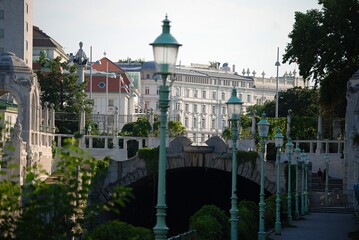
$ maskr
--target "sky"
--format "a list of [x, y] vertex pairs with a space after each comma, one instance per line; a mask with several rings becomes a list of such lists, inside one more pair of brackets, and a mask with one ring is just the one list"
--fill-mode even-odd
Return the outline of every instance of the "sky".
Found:
[[[33, 19], [35, 25], [63, 46], [66, 53], [76, 53], [79, 48], [79, 42], [83, 42], [83, 48], [89, 58], [92, 45], [92, 60], [95, 61], [102, 58], [106, 51], [106, 57], [115, 62], [129, 58], [149, 61], [153, 60], [153, 53], [150, 45], [162, 32], [162, 22], [167, 14], [171, 24], [171, 34], [183, 45], [179, 50], [177, 63], [188, 66], [192, 63], [206, 64], [213, 62], [227, 63], [231, 68], [234, 64], [237, 72], [241, 73], [244, 69], [256, 72], [258, 77], [264, 70], [266, 77], [276, 76], [277, 72], [276, 62], [278, 47], [280, 61], [290, 40], [287, 35], [292, 31], [296, 11], [305, 12], [311, 9], [320, 8], [317, 0], [178, 0], [81, 0], [63, 0], [59, 1], [47, 0], [33, 0]], [[279, 68], [279, 76], [295, 69], [298, 73], [298, 66], [294, 65], [282, 64]]]

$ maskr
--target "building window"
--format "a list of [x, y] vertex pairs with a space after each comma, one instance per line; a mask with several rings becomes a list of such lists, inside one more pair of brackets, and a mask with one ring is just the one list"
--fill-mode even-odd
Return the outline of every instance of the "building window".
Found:
[[145, 106], [144, 106], [146, 110], [149, 109], [149, 103], [150, 105], [149, 101], [145, 101]]
[[186, 103], [185, 106], [185, 112], [189, 112], [189, 104]]
[[4, 10], [0, 10], [0, 19], [4, 19]]
[[215, 119], [212, 119], [211, 122], [211, 129], [215, 129]]
[[150, 79], [150, 74], [146, 74], [146, 79]]
[[114, 105], [114, 99], [108, 99], [108, 105], [109, 107], [113, 107]]
[[225, 115], [226, 115], [226, 107], [224, 105], [222, 108], [222, 114]]
[[193, 141], [196, 142], [196, 133], [193, 133]]
[[193, 126], [195, 129], [197, 122], [197, 118], [195, 116], [193, 119]]
[[214, 90], [212, 93], [212, 99], [214, 99], [215, 101], [216, 97], [216, 92]]
[[251, 95], [247, 95], [247, 102], [250, 103], [251, 101]]
[[195, 103], [193, 106], [193, 112], [196, 113], [197, 113], [197, 105]]
[[188, 118], [186, 116], [185, 119], [184, 124], [185, 122], [185, 127], [188, 127]]
[[26, 4], [26, 13], [30, 12], [29, 11], [29, 7], [27, 2]]
[[226, 121], [224, 120], [222, 120], [222, 128], [226, 127]]
[[241, 82], [241, 87], [245, 88], [243, 87], [245, 87], [245, 82]]
[[239, 94], [239, 98], [242, 102], [242, 94]]
[[204, 105], [202, 105], [202, 113], [206, 113], [206, 106]]
[[26, 32], [28, 32], [28, 22], [26, 22]]
[[28, 41], [26, 39], [25, 44], [26, 46], [26, 50], [28, 50]]
[[103, 82], [99, 82], [98, 85], [99, 88], [105, 88], [106, 84]]
[[148, 95], [150, 91], [149, 92], [149, 87], [146, 87], [145, 90], [145, 94]]
[[159, 87], [157, 87], [156, 94], [157, 95], [159, 95]]
[[4, 38], [4, 29], [0, 29], [0, 38]]
[[194, 92], [194, 97], [197, 98], [198, 98], [198, 92], [197, 88]]
[[181, 110], [180, 107], [180, 103], [176, 103], [176, 110]]
[[226, 100], [225, 92], [222, 92], [221, 96], [222, 98], [222, 100]]
[[205, 128], [205, 118], [202, 118], [201, 123], [201, 128]]
[[176, 96], [179, 97], [180, 95], [180, 89], [178, 88], [176, 88]]
[[185, 92], [185, 97], [189, 97], [189, 89], [186, 89]]
[[159, 102], [156, 102], [156, 110], [159, 110]]
[[206, 99], [206, 91], [202, 91], [202, 98], [205, 99]]
[[215, 105], [212, 105], [211, 110], [212, 108], [211, 113], [214, 114], [215, 114]]

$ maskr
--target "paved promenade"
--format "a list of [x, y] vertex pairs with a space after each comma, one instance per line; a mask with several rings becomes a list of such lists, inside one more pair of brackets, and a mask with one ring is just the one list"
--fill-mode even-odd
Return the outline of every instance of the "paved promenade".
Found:
[[270, 239], [277, 240], [348, 240], [348, 233], [359, 229], [359, 225], [356, 224], [356, 220], [353, 214], [331, 213], [317, 213], [315, 212], [305, 216], [301, 220], [293, 221], [293, 227], [287, 227], [282, 229], [282, 235], [275, 235], [274, 232], [270, 234]]

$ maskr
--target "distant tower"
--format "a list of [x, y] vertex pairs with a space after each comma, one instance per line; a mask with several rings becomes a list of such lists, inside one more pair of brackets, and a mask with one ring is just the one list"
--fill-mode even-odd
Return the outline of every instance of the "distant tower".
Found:
[[5, 52], [13, 52], [18, 57], [24, 60], [24, 62], [32, 69], [33, 40], [33, 0], [0, 0], [0, 53]]

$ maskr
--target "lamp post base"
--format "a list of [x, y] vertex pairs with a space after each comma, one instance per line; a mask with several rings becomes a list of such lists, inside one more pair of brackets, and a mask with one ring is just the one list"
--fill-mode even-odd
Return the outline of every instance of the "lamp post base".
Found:
[[266, 240], [266, 232], [258, 232], [258, 240]]
[[275, 222], [275, 235], [281, 235], [281, 222]]

